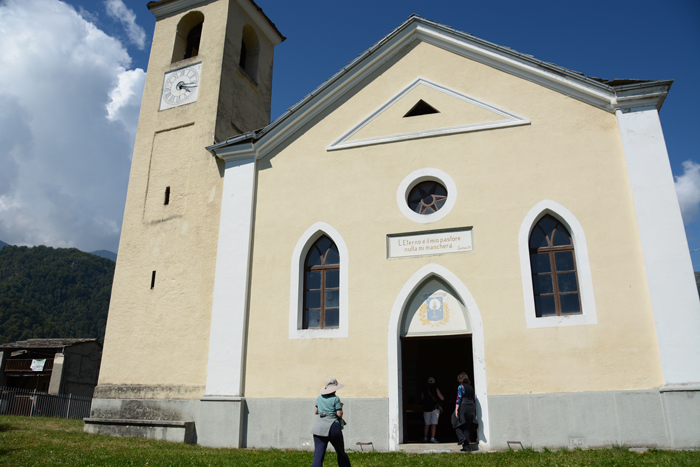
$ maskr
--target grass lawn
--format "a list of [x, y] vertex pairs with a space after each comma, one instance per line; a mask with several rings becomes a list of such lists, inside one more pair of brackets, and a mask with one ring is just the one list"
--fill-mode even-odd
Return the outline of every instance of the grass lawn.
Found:
[[[152, 440], [110, 437], [83, 433], [83, 421], [72, 420], [0, 416], [0, 466], [24, 467], [29, 466], [216, 466], [311, 466], [313, 456], [311, 452], [278, 450], [216, 449]], [[465, 453], [441, 454], [371, 453], [351, 452], [350, 457], [353, 466], [554, 466], [700, 466], [700, 451], [651, 451], [641, 454], [630, 452], [624, 447], [615, 449], [536, 452], [532, 450], [474, 454]], [[325, 466], [336, 466], [337, 462], [334, 454], [327, 453]]]

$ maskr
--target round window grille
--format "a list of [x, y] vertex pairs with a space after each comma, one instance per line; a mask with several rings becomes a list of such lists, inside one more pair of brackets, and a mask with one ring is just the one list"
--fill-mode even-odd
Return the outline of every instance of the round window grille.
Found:
[[407, 199], [408, 206], [414, 212], [423, 215], [433, 214], [442, 208], [447, 200], [447, 189], [439, 182], [430, 180], [419, 183], [410, 190]]

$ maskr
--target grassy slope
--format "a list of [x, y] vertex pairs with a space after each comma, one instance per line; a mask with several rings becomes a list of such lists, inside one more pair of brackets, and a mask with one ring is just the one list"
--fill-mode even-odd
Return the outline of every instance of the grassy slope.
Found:
[[[248, 450], [216, 449], [150, 440], [89, 435], [82, 432], [83, 422], [72, 420], [0, 416], [0, 466], [200, 466], [309, 466], [314, 455], [310, 452], [274, 450]], [[700, 466], [700, 451], [650, 451], [641, 455], [622, 448], [601, 450], [500, 452], [483, 454], [428, 454], [412, 455], [401, 453], [349, 453], [353, 466], [481, 466], [632, 466]], [[325, 466], [337, 465], [335, 454], [328, 453]]]

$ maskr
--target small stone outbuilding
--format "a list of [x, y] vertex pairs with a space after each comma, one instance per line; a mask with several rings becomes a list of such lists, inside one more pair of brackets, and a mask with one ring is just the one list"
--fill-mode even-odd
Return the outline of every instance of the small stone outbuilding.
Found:
[[95, 338], [55, 338], [53, 339], [32, 339], [0, 345], [0, 386], [32, 390], [54, 394], [71, 394], [77, 396], [92, 397], [98, 379], [102, 354], [102, 344]]

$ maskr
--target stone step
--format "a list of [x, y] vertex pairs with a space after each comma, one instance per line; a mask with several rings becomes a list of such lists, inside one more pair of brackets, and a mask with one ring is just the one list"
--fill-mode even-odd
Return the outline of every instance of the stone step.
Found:
[[418, 443], [400, 444], [398, 447], [399, 450], [410, 453], [441, 453], [460, 452], [462, 446], [456, 444], [456, 442], [451, 443]]

